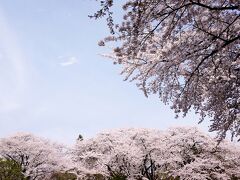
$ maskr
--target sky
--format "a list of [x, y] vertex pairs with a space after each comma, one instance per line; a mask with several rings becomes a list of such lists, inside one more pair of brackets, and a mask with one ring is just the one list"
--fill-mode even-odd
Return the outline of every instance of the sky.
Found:
[[[165, 105], [154, 95], [146, 98], [134, 83], [123, 81], [124, 77], [120, 75], [121, 68], [113, 64], [111, 60], [105, 58], [100, 55], [111, 51], [110, 47], [103, 48], [98, 46], [98, 41], [108, 35], [108, 29], [104, 20], [96, 21], [87, 17], [92, 14], [99, 8], [95, 0], [0, 0], [0, 138], [19, 132], [30, 132], [53, 140], [70, 144], [75, 142], [79, 134], [86, 138], [92, 137], [96, 134], [107, 129], [124, 128], [155, 128], [164, 130], [176, 126], [197, 126], [202, 130], [208, 132], [208, 121], [198, 125], [198, 116], [192, 112], [186, 117], [175, 119], [175, 115], [169, 106]], [[121, 17], [120, 13], [115, 13], [116, 18]]]

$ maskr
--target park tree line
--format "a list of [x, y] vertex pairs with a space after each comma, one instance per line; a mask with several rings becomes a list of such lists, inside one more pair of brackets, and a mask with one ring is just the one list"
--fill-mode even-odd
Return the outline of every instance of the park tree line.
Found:
[[195, 128], [178, 127], [163, 131], [152, 129], [121, 129], [100, 133], [95, 137], [88, 139], [78, 138], [73, 146], [68, 146], [52, 142], [47, 139], [41, 138], [29, 133], [18, 133], [14, 135], [0, 139], [0, 180], [95, 180], [178, 180], [182, 179], [189, 180], [201, 180], [205, 179], [220, 180], [236, 180], [240, 178], [240, 149], [239, 145], [224, 140], [219, 144], [211, 137]]

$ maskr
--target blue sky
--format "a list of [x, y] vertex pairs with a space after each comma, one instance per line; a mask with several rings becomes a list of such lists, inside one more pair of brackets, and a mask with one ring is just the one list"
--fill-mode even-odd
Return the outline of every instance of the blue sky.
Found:
[[[26, 131], [62, 142], [73, 143], [79, 134], [89, 138], [106, 129], [130, 127], [140, 127], [164, 129], [174, 126], [196, 126], [199, 117], [192, 113], [185, 118], [174, 119], [175, 115], [169, 107], [162, 104], [156, 96], [145, 98], [142, 92], [138, 90], [134, 83], [125, 82], [120, 74], [120, 68], [116, 66], [109, 60], [98, 55], [110, 51], [110, 47], [105, 49], [98, 47], [97, 42], [108, 34], [108, 30], [104, 21], [95, 21], [88, 18], [97, 8], [96, 0], [26, 0], [22, 1], [16, 0], [0, 0], [0, 137], [20, 131]], [[197, 126], [203, 130], [207, 132], [207, 122]]]

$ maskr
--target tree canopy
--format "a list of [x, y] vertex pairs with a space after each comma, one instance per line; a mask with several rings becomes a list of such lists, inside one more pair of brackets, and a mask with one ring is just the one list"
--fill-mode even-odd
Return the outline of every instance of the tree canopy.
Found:
[[85, 167], [89, 171], [93, 173], [99, 173], [112, 176], [116, 176], [133, 180], [145, 178], [149, 180], [166, 179], [173, 177], [187, 180], [218, 179], [230, 179], [234, 177], [240, 177], [240, 160], [239, 147], [231, 143], [224, 141], [219, 145], [217, 143], [214, 139], [194, 128], [179, 127], [181, 128], [173, 128], [166, 131], [160, 131], [152, 129], [121, 129], [102, 133], [93, 138], [77, 142], [73, 150], [72, 157], [77, 167], [81, 168]]
[[195, 128], [187, 127], [179, 127], [163, 131], [152, 129], [131, 128], [127, 129], [119, 129], [101, 133], [95, 137], [78, 141], [72, 146], [63, 146], [35, 136], [28, 133], [20, 133], [4, 138], [0, 138], [0, 179], [6, 180], [10, 179], [47, 180], [59, 179], [64, 180], [76, 179], [87, 180], [97, 179], [98, 180], [137, 180], [176, 180], [183, 179], [188, 180], [217, 179], [221, 180], [230, 179], [240, 179], [240, 146], [224, 140], [219, 144], [211, 137]]
[[51, 142], [45, 139], [37, 137], [29, 133], [18, 133], [9, 137], [0, 139], [0, 157], [17, 163], [21, 168], [21, 173], [29, 179], [48, 179], [51, 175], [53, 173], [57, 171], [65, 170], [70, 164], [65, 157], [64, 151], [64, 147], [55, 143], [51, 143]]
[[115, 64], [122, 66], [122, 72], [125, 76], [126, 80], [135, 81], [138, 87], [148, 96], [153, 93], [158, 95], [165, 104], [171, 102], [171, 106], [177, 115], [183, 113], [184, 116], [192, 109], [201, 116], [200, 123], [207, 117], [211, 117], [211, 122], [210, 131], [217, 131], [219, 140], [225, 138], [227, 131], [231, 132], [232, 137], [240, 137], [240, 23], [240, 0], [132, 0], [126, 0], [123, 5], [124, 15], [120, 23], [114, 23], [113, 13], [111, 9], [114, 4], [115, 0], [100, 0], [101, 9], [90, 17], [97, 19], [106, 16], [107, 22], [110, 29], [110, 36], [99, 42], [99, 46], [103, 46], [110, 41], [116, 42], [116, 46], [112, 54], [108, 56], [113, 59]]
[[20, 164], [13, 160], [12, 160], [9, 158], [6, 159], [0, 158], [0, 180], [14, 180], [12, 179], [21, 180], [27, 180], [27, 178], [25, 178], [23, 173], [22, 172], [23, 170]]

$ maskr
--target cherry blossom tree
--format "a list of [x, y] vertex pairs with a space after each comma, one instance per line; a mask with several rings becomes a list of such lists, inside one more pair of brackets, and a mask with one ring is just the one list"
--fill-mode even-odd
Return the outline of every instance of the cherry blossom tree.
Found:
[[122, 74], [124, 74], [127, 80], [136, 81], [137, 85], [144, 93], [147, 96], [151, 94], [159, 94], [159, 96], [164, 103], [171, 102], [176, 114], [183, 113], [184, 116], [192, 109], [201, 116], [200, 122], [204, 120], [207, 116], [211, 118], [211, 122], [210, 131], [217, 131], [219, 140], [224, 139], [228, 130], [235, 137], [240, 137], [240, 0], [234, 0], [126, 0], [123, 5], [124, 15], [120, 23], [114, 23], [111, 8], [116, 1], [112, 0], [101, 0], [101, 9], [91, 17], [97, 19], [106, 16], [111, 35], [98, 43], [101, 47], [109, 41], [116, 42], [117, 46], [110, 57], [114, 60], [114, 63], [121, 65], [123, 69]]
[[12, 136], [0, 139], [0, 156], [7, 159], [11, 160], [19, 164], [22, 168], [22, 172], [25, 176], [31, 180], [35, 179], [36, 180], [48, 179], [52, 173], [65, 170], [68, 168], [69, 163], [68, 158], [65, 157], [65, 148], [61, 145], [55, 144], [57, 143], [52, 143], [46, 139], [40, 138], [28, 133], [18, 133]]
[[146, 178], [150, 180], [154, 180], [168, 177], [172, 177], [189, 180], [214, 179], [223, 179], [240, 178], [240, 147], [224, 140], [219, 145], [214, 139], [194, 128], [182, 128], [174, 128], [167, 131], [160, 131], [152, 129], [123, 129], [102, 133], [95, 138], [78, 141], [75, 146], [73, 152], [73, 159], [78, 167], [83, 167], [90, 172], [94, 173], [99, 172], [107, 177], [113, 175], [122, 175], [128, 179], [142, 179]]
[[10, 165], [17, 169], [17, 175], [23, 179], [36, 180], [60, 179], [62, 178], [87, 180], [92, 179], [113, 179], [119, 178], [133, 180], [139, 179], [144, 180], [170, 179], [175, 180], [184, 179], [188, 180], [215, 179], [223, 180], [228, 179], [240, 179], [240, 146], [224, 140], [219, 144], [212, 138], [201, 132], [195, 128], [189, 128], [183, 127], [181, 128], [173, 128], [166, 131], [161, 131], [153, 129], [122, 129], [105, 132], [98, 135], [94, 138], [77, 141], [74, 147], [69, 148], [32, 135], [28, 133], [19, 133], [13, 136], [0, 139], [0, 158], [3, 169], [4, 177], [10, 178], [14, 176], [9, 176], [6, 173]]

